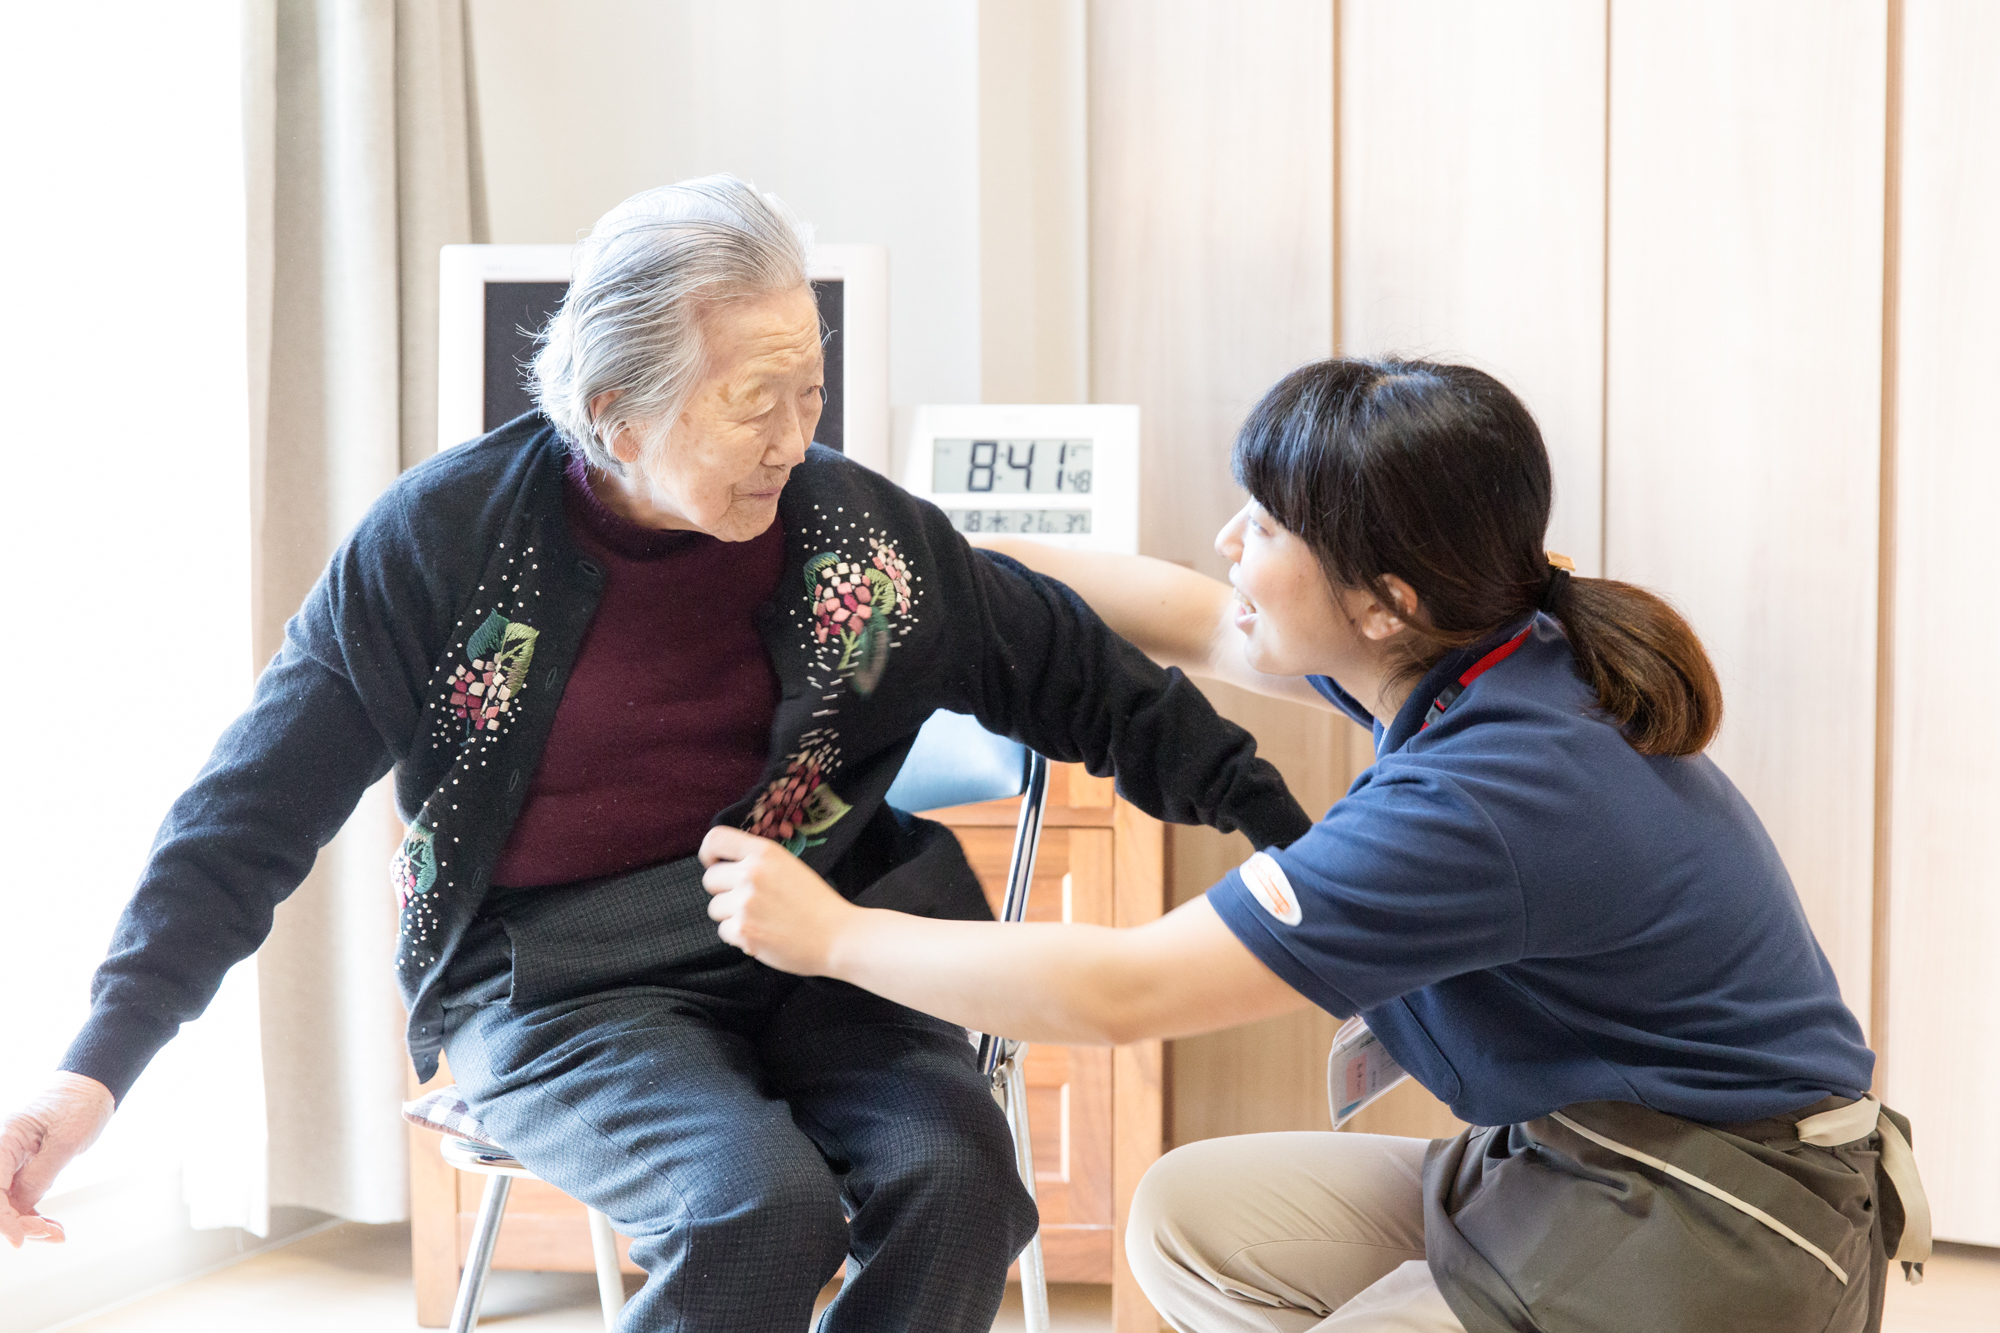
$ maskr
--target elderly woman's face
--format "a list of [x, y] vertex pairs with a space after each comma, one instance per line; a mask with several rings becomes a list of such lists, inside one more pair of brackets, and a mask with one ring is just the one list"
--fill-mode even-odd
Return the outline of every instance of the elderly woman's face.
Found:
[[822, 406], [824, 371], [817, 306], [809, 287], [793, 291], [718, 302], [702, 316], [710, 369], [660, 447], [644, 449], [632, 431], [622, 431], [612, 445], [617, 457], [631, 465], [625, 478], [606, 478], [611, 506], [647, 526], [701, 531], [725, 541], [747, 541], [765, 532], [775, 518], [780, 491], [812, 441]]

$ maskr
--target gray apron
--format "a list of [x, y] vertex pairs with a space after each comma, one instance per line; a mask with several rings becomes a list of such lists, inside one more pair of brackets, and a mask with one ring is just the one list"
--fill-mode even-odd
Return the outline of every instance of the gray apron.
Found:
[[1585, 1102], [1519, 1125], [1471, 1129], [1430, 1146], [1424, 1176], [1427, 1259], [1441, 1291], [1468, 1333], [1878, 1333], [1890, 1259], [1900, 1260], [1914, 1282], [1931, 1247], [1928, 1209], [1910, 1157], [1908, 1121], [1872, 1100], [1830, 1098], [1800, 1111], [1739, 1125], [1703, 1126], [1626, 1102]]

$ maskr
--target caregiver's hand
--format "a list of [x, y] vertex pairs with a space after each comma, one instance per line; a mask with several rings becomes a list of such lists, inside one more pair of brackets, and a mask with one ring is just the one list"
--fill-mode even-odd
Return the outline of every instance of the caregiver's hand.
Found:
[[799, 975], [814, 976], [828, 973], [831, 949], [842, 928], [865, 912], [840, 896], [819, 875], [777, 843], [732, 828], [718, 827], [709, 830], [698, 853], [706, 869], [702, 884], [712, 896], [707, 914], [719, 923], [719, 938], [771, 967]]
[[62, 1225], [37, 1213], [35, 1207], [65, 1165], [97, 1140], [117, 1105], [109, 1089], [92, 1078], [62, 1071], [54, 1076], [45, 1090], [0, 1124], [0, 1234], [17, 1250], [27, 1240], [62, 1242], [65, 1238]]

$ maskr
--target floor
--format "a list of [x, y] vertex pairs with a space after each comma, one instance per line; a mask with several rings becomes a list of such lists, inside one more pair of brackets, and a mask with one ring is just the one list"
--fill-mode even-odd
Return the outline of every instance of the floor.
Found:
[[[342, 1222], [287, 1245], [104, 1313], [60, 1326], [67, 1333], [264, 1333], [280, 1327], [290, 1333], [416, 1333], [406, 1226], [367, 1226]], [[602, 1333], [603, 1327], [593, 1274], [494, 1272], [488, 1282], [480, 1326], [501, 1333]], [[1053, 1333], [1111, 1333], [1109, 1287], [1060, 1285], [1051, 1290]], [[1011, 1288], [994, 1333], [1025, 1333], [1016, 1289]]]
[[[65, 1333], [261, 1333], [277, 1327], [292, 1333], [346, 1333], [363, 1327], [374, 1333], [414, 1333], [407, 1227], [338, 1224], [296, 1242], [105, 1313], [63, 1326]], [[2000, 1251], [1964, 1246], [1941, 1246], [1921, 1287], [1892, 1282], [1883, 1333], [2000, 1333]], [[589, 1274], [499, 1273], [491, 1276], [481, 1326], [512, 1333], [595, 1333], [602, 1328], [593, 1279]], [[1110, 1333], [1108, 1287], [1058, 1286], [1050, 1293], [1055, 1333]], [[1012, 1290], [994, 1333], [1023, 1330], [1017, 1295]]]

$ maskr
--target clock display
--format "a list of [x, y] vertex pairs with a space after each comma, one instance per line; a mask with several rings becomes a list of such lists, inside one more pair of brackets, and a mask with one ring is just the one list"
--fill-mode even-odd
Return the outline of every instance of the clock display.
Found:
[[956, 530], [966, 533], [1049, 535], [1090, 534], [1092, 513], [1087, 509], [951, 509], [944, 512]]
[[[1093, 444], [1089, 439], [995, 439], [939, 438], [933, 442], [933, 493], [1087, 495], [1091, 491]], [[1050, 531], [1070, 531], [1076, 529], [1032, 529]]]

